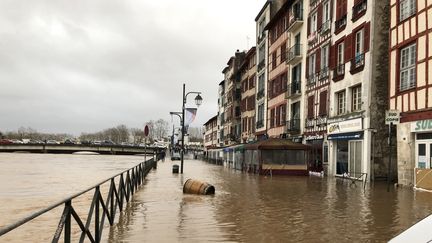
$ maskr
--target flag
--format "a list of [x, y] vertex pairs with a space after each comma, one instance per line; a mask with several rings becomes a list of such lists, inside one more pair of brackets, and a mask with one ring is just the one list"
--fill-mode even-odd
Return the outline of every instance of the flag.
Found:
[[191, 124], [194, 120], [196, 116], [197, 108], [186, 108], [185, 111], [185, 127], [189, 126], [189, 124]]

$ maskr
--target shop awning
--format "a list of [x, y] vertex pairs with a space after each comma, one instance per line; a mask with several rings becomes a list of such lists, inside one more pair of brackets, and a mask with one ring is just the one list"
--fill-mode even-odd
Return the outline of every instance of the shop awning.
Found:
[[260, 141], [250, 144], [245, 145], [244, 148], [246, 150], [305, 150], [310, 149], [310, 146], [299, 143], [296, 143], [286, 139], [274, 138], [270, 138], [265, 140]]
[[352, 132], [350, 133], [331, 134], [329, 135], [327, 137], [328, 140], [345, 140], [362, 139], [363, 137], [363, 132]]

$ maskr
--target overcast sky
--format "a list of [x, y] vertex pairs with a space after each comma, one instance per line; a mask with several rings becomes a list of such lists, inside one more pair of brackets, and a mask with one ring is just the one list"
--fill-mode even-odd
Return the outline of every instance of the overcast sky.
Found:
[[[217, 113], [217, 98], [218, 84], [223, 78], [222, 71], [230, 57], [237, 49], [244, 50], [254, 45], [255, 35], [255, 18], [266, 0], [72, 0], [0, 0], [0, 131], [14, 131], [21, 126], [33, 128], [41, 132], [64, 132], [78, 135], [82, 132], [92, 132], [122, 124], [132, 127], [142, 127], [146, 121], [162, 118], [171, 122], [170, 111], [180, 111], [182, 102], [182, 84], [186, 82], [186, 91], [201, 91], [204, 100], [198, 111], [197, 118], [191, 126], [200, 126]], [[188, 106], [194, 107], [194, 95], [188, 95]], [[178, 118], [173, 116], [173, 121], [178, 125]]]

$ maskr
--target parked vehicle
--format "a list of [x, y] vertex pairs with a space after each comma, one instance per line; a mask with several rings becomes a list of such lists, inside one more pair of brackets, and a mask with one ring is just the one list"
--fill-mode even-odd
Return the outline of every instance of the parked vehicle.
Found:
[[0, 139], [0, 144], [13, 144], [13, 142], [11, 140], [7, 139]]
[[54, 140], [48, 140], [47, 139], [46, 144], [60, 144], [58, 141]]
[[109, 146], [114, 145], [116, 144], [112, 141], [110, 140], [105, 140], [103, 141], [102, 141], [101, 145]]

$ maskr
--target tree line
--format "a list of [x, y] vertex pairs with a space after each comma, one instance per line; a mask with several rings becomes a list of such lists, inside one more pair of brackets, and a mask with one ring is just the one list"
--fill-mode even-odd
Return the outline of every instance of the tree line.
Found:
[[[0, 138], [15, 139], [21, 140], [26, 139], [44, 141], [48, 140], [65, 141], [66, 139], [84, 141], [88, 142], [93, 141], [103, 141], [110, 140], [117, 144], [126, 143], [130, 143], [137, 144], [144, 143], [144, 128], [130, 128], [123, 124], [96, 132], [90, 133], [81, 133], [78, 137], [65, 133], [46, 133], [38, 132], [37, 130], [30, 127], [21, 127], [16, 131], [8, 131], [0, 132]], [[147, 139], [147, 143], [152, 143], [158, 140], [165, 140], [167, 137], [172, 135], [169, 129], [168, 122], [162, 119], [151, 120], [145, 123], [149, 128], [149, 135]], [[191, 128], [188, 129], [190, 134], [190, 141], [202, 141], [202, 128]]]

